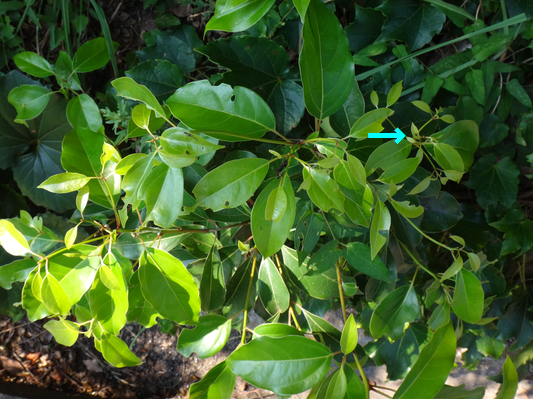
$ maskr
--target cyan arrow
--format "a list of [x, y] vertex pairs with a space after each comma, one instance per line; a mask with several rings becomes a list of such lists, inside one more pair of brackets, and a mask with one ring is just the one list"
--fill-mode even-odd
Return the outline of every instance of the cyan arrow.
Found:
[[394, 133], [370, 133], [368, 134], [368, 138], [396, 138], [395, 142], [398, 144], [402, 139], [406, 137], [404, 133], [398, 128], [396, 128]]

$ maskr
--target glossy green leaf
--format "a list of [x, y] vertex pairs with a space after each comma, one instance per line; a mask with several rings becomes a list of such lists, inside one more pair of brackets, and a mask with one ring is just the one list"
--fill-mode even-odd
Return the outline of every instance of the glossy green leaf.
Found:
[[86, 94], [82, 94], [73, 98], [68, 102], [67, 109], [67, 117], [72, 127], [76, 129], [79, 128], [88, 129], [94, 132], [98, 132], [103, 125], [102, 122], [102, 117], [98, 107], [92, 98]]
[[423, 348], [417, 361], [403, 382], [394, 395], [393, 399], [405, 399], [409, 398], [432, 399], [440, 391], [453, 367], [454, 363], [456, 348], [456, 339], [452, 322], [447, 325], [442, 327], [434, 333], [429, 343]]
[[41, 290], [41, 295], [42, 301], [45, 305], [52, 313], [57, 314], [66, 314], [70, 310], [71, 304], [69, 299], [65, 291], [60, 284], [56, 278], [52, 274], [48, 274], [42, 279]]
[[484, 303], [484, 295], [481, 283], [474, 274], [467, 270], [461, 269], [460, 273], [457, 274], [456, 279], [456, 285], [453, 298], [452, 307], [453, 310], [459, 318], [469, 323], [477, 323], [481, 318], [483, 313]]
[[369, 246], [358, 242], [352, 242], [345, 247], [343, 253], [348, 263], [348, 266], [356, 270], [355, 271], [363, 273], [373, 278], [386, 282], [390, 282], [389, 274], [388, 270], [379, 257], [371, 258], [371, 252]]
[[103, 67], [110, 60], [106, 42], [103, 37], [99, 37], [84, 43], [76, 52], [73, 59], [74, 72], [90, 72]]
[[235, 386], [236, 377], [224, 360], [215, 366], [206, 374], [202, 380], [191, 385], [189, 392], [189, 399], [230, 399]]
[[152, 170], [154, 163], [154, 155], [153, 153], [145, 157], [141, 157], [135, 161], [131, 167], [129, 168], [124, 177], [121, 184], [122, 188], [126, 193], [126, 196], [122, 199], [126, 203], [130, 203], [134, 209], [140, 205], [142, 198], [140, 193], [143, 182], [146, 181]]
[[213, 245], [206, 259], [202, 273], [202, 278], [200, 284], [201, 309], [205, 311], [215, 310], [219, 308], [223, 305], [226, 292], [226, 288], [223, 267], [220, 257], [217, 250], [216, 245]]
[[373, 337], [378, 338], [385, 334], [394, 340], [398, 339], [403, 335], [407, 324], [412, 322], [419, 316], [420, 308], [414, 288], [410, 286], [402, 286], [388, 294], [378, 305], [374, 311], [370, 323], [370, 330]]
[[102, 337], [100, 345], [102, 354], [105, 360], [112, 364], [114, 366], [119, 368], [124, 367], [132, 367], [140, 364], [143, 362], [132, 352], [131, 352], [126, 343], [114, 335], [107, 334]]
[[196, 324], [200, 311], [200, 299], [197, 286], [191, 275], [183, 265], [183, 263], [166, 252], [158, 249], [147, 248], [141, 258], [139, 272], [139, 278], [143, 295], [150, 302], [154, 309], [164, 317], [179, 323], [185, 323]]
[[346, 376], [344, 371], [344, 367], [341, 367], [335, 371], [334, 371], [330, 381], [327, 387], [324, 398], [327, 399], [344, 398], [347, 390], [347, 383]]
[[255, 0], [243, 2], [239, 0], [219, 0], [216, 5], [214, 14], [206, 25], [205, 31], [213, 30], [217, 30], [229, 32], [236, 32], [243, 31], [251, 27], [265, 15], [274, 3], [274, 0]]
[[252, 210], [251, 219], [251, 227], [255, 244], [263, 257], [268, 257], [278, 252], [285, 242], [288, 236], [294, 221], [296, 210], [294, 193], [289, 177], [284, 177], [281, 188], [286, 196], [287, 205], [283, 216], [279, 222], [275, 220], [266, 220], [268, 201], [274, 191], [279, 188], [279, 181], [275, 179], [263, 190], [257, 199]]
[[77, 237], [78, 225], [77, 225], [66, 232], [64, 242], [65, 240], [65, 246], [69, 249], [73, 246], [75, 242]]
[[503, 369], [503, 383], [501, 386], [495, 399], [511, 399], [515, 398], [518, 386], [518, 375], [515, 367], [513, 363], [511, 358], [507, 355], [506, 361], [504, 362]]
[[375, 207], [370, 232], [371, 259], [374, 259], [375, 257], [387, 241], [388, 236], [391, 223], [391, 218], [390, 213], [386, 207], [382, 202], [378, 200]]
[[165, 164], [160, 164], [149, 173], [139, 187], [138, 198], [142, 198], [146, 204], [146, 217], [144, 221], [152, 220], [156, 224], [164, 228], [168, 228], [174, 224], [181, 210], [183, 194], [183, 179], [182, 170], [170, 167]]
[[258, 158], [250, 158], [246, 159], [240, 159], [227, 162], [210, 172], [202, 178], [194, 188], [193, 192], [197, 200], [197, 205], [203, 207], [210, 208], [216, 211], [227, 208], [234, 208], [239, 206], [246, 202], [253, 194], [262, 182], [268, 170], [268, 164], [266, 160]]
[[440, 282], [441, 281], [442, 282], [447, 279], [449, 279], [455, 276], [463, 267], [463, 260], [461, 256], [457, 256], [457, 257], [449, 268], [442, 274]]
[[265, 308], [271, 315], [275, 315], [277, 313], [283, 313], [288, 309], [290, 300], [290, 295], [285, 283], [273, 261], [269, 258], [264, 258], [261, 264], [258, 279], [259, 277], [259, 294], [262, 302]]
[[306, 167], [303, 172], [304, 182], [309, 180], [309, 187], [307, 191], [312, 201], [321, 209], [326, 212], [333, 208], [343, 211], [344, 209], [344, 202], [345, 196], [339, 188], [337, 184], [328, 174], [310, 167]]
[[336, 112], [344, 103], [352, 90], [353, 84], [354, 65], [346, 36], [338, 19], [320, 0], [311, 0], [308, 5], [302, 32], [303, 42], [299, 63], [304, 91], [304, 97], [307, 110], [316, 118], [322, 119]]
[[123, 78], [116, 79], [111, 82], [112, 86], [116, 89], [119, 96], [129, 99], [139, 101], [145, 104], [149, 109], [153, 110], [158, 118], [165, 118], [166, 116], [165, 112], [153, 94], [144, 86], [137, 83], [132, 79], [128, 77], [121, 77]]
[[454, 386], [444, 385], [434, 398], [435, 399], [483, 399], [485, 392], [485, 387], [478, 387], [472, 390], [464, 390], [465, 385], [463, 384], [459, 386]]
[[36, 276], [38, 276], [37, 269], [36, 267], [35, 269], [31, 271], [24, 285], [22, 292], [22, 307], [27, 311], [28, 319], [32, 322], [43, 318], [52, 314], [42, 302], [36, 298], [32, 291], [32, 284]]
[[366, 113], [355, 122], [351, 128], [350, 133], [350, 137], [363, 138], [368, 138], [368, 133], [380, 133], [384, 129], [382, 125], [385, 120], [388, 117], [394, 114], [393, 110], [386, 108], [372, 110]]
[[136, 272], [131, 275], [128, 290], [128, 299], [129, 309], [127, 315], [128, 322], [136, 322], [144, 327], [149, 328], [157, 324], [157, 317], [162, 318], [155, 310], [149, 302], [143, 297], [138, 275], [140, 274]]
[[[252, 272], [254, 264], [254, 258], [250, 257], [240, 265], [238, 267], [226, 286], [226, 295], [222, 312], [227, 317], [233, 317], [242, 311], [246, 307], [249, 311], [254, 305], [256, 300], [258, 275], [257, 270], [253, 270], [253, 277]], [[248, 303], [246, 303], [248, 288], [251, 285], [250, 295], [248, 299]]]
[[43, 327], [50, 332], [54, 337], [57, 342], [62, 345], [70, 347], [77, 341], [79, 334], [79, 327], [76, 323], [66, 320], [60, 319], [59, 321], [51, 320], [47, 322]]
[[64, 87], [68, 85], [72, 90], [81, 90], [80, 82], [77, 73], [74, 72], [72, 59], [70, 57], [67, 53], [63, 51], [59, 51], [59, 55], [55, 63], [54, 67], [58, 84]]
[[273, 189], [268, 198], [265, 209], [265, 221], [273, 220], [276, 224], [281, 220], [287, 209], [287, 205], [288, 201], [283, 187], [279, 186]]
[[275, 130], [275, 119], [273, 113], [261, 97], [250, 90], [243, 87], [232, 87], [228, 85], [211, 86], [207, 80], [190, 83], [179, 89], [166, 102], [174, 116], [179, 119], [190, 128], [221, 140], [230, 141], [244, 141], [261, 137], [268, 131]]
[[358, 342], [358, 332], [356, 324], [352, 314], [351, 313], [347, 320], [343, 330], [340, 343], [341, 343], [341, 349], [344, 354], [348, 354], [355, 350]]
[[91, 180], [90, 178], [78, 173], [70, 173], [66, 172], [68, 173], [64, 173], [52, 176], [39, 185], [38, 187], [54, 193], [67, 193], [79, 190], [87, 184]]
[[260, 336], [268, 336], [274, 338], [278, 338], [289, 335], [295, 335], [304, 336], [304, 332], [301, 331], [294, 327], [290, 326], [286, 324], [276, 323], [267, 323], [257, 326], [254, 330], [254, 335], [253, 340]]
[[398, 184], [402, 182], [412, 175], [416, 170], [421, 160], [417, 157], [415, 158], [409, 158], [401, 161], [391, 166], [381, 175], [379, 179], [384, 183], [389, 184], [393, 183]]
[[367, 176], [371, 174], [375, 169], [379, 168], [386, 170], [404, 160], [407, 158], [411, 150], [411, 144], [406, 140], [402, 140], [398, 145], [392, 140], [381, 145], [372, 152], [366, 163], [365, 168]]
[[[36, 261], [32, 259], [19, 259], [6, 265], [0, 266], [0, 287], [6, 290], [11, 290], [13, 282], [22, 282], [26, 281], [30, 273], [37, 265]], [[0, 233], [2, 228], [0, 227]], [[0, 226], [2, 224], [0, 221]], [[0, 235], [1, 238], [1, 232]]]
[[434, 134], [431, 137], [440, 143], [444, 143], [450, 145], [460, 154], [463, 159], [465, 171], [473, 164], [474, 158], [474, 154], [479, 144], [479, 131], [478, 126], [473, 120], [463, 120], [454, 123]]
[[343, 137], [348, 135], [352, 127], [357, 120], [363, 116], [365, 108], [365, 104], [363, 96], [356, 81], [347, 99], [340, 109], [329, 117], [329, 121], [331, 126], [337, 134]]
[[6, 220], [0, 220], [0, 243], [6, 252], [14, 256], [24, 256], [30, 253], [30, 247], [26, 239], [15, 227], [10, 221]]
[[193, 329], [183, 329], [179, 336], [177, 348], [182, 356], [189, 357], [195, 351], [200, 359], [210, 357], [219, 352], [225, 345], [229, 337], [231, 329], [231, 320], [219, 315], [204, 315], [199, 318], [197, 326]]
[[428, 325], [431, 329], [436, 330], [449, 323], [450, 321], [450, 307], [449, 302], [445, 301], [435, 309], [428, 320]]
[[223, 146], [216, 145], [196, 134], [191, 133], [184, 129], [177, 127], [165, 130], [161, 137], [161, 146], [169, 153], [175, 155], [193, 156], [197, 157], [201, 155], [206, 154], [224, 148]]
[[387, 107], [389, 107], [393, 105], [397, 102], [400, 97], [402, 90], [402, 81], [400, 81], [393, 85], [391, 89], [389, 91], [387, 95]]
[[409, 201], [405, 201], [399, 202], [391, 199], [391, 203], [396, 211], [402, 215], [408, 218], [416, 218], [422, 215], [424, 211], [424, 208], [420, 206], [416, 206], [409, 203]]
[[[459, 153], [451, 146], [447, 144], [443, 143], [436, 143], [434, 149], [435, 157], [440, 166], [444, 169], [445, 173], [450, 170], [458, 172], [461, 176], [464, 171], [464, 164], [462, 159]], [[451, 178], [447, 173], [447, 176], [452, 180], [459, 181]]]
[[309, 210], [303, 214], [298, 223], [294, 234], [295, 238], [295, 247], [298, 251], [297, 258], [299, 263], [302, 263], [307, 256], [310, 255], [316, 244], [325, 225], [324, 219], [322, 215]]
[[13, 105], [17, 112], [16, 120], [26, 120], [33, 119], [40, 115], [46, 107], [53, 93], [44, 87], [31, 85], [23, 85], [13, 89], [9, 94], [8, 99], [9, 103]]
[[277, 394], [287, 395], [300, 393], [310, 388], [324, 378], [329, 369], [332, 358], [332, 354], [330, 350], [319, 343], [303, 337], [295, 336], [288, 336], [280, 338], [272, 338], [264, 336], [253, 340], [236, 350], [227, 358], [226, 362], [234, 373], [255, 386], [273, 391]]
[[46, 77], [54, 75], [54, 70], [48, 61], [39, 55], [33, 52], [25, 51], [27, 52], [21, 52], [17, 54], [13, 57], [13, 60], [17, 66], [19, 68], [24, 72], [37, 77]]

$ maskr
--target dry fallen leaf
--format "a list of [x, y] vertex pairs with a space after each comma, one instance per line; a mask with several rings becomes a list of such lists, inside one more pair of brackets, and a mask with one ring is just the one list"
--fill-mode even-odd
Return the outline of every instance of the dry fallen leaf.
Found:
[[83, 362], [86, 367], [88, 371], [95, 372], [102, 372], [103, 370], [96, 359], [86, 359], [88, 360], [84, 360]]
[[5, 370], [9, 372], [11, 375], [16, 376], [21, 376], [25, 374], [25, 372], [24, 368], [20, 362], [3, 356], [0, 356], [0, 362]]

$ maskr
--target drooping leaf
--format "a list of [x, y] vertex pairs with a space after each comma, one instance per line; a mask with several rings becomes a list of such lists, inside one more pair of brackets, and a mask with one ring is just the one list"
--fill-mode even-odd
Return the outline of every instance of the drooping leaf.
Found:
[[[279, 187], [279, 181], [275, 179], [263, 190], [257, 199], [252, 210], [251, 219], [251, 227], [255, 244], [264, 258], [268, 257], [278, 252], [285, 242], [293, 225], [296, 211], [294, 192], [289, 177], [284, 177], [283, 182], [281, 187]], [[266, 210], [268, 205], [268, 201], [273, 191], [279, 188], [284, 191], [287, 203], [283, 217], [279, 221], [266, 219]]]
[[395, 399], [405, 399], [410, 398], [431, 399], [440, 391], [453, 367], [456, 349], [456, 340], [452, 322], [435, 332], [429, 343], [423, 348], [417, 361], [393, 397]]
[[50, 332], [54, 337], [59, 344], [71, 347], [77, 341], [79, 334], [79, 327], [76, 323], [66, 320], [60, 319], [59, 321], [53, 320], [48, 321], [43, 327]]
[[231, 320], [219, 315], [204, 315], [199, 318], [197, 326], [193, 329], [184, 329], [180, 332], [177, 349], [183, 356], [188, 357], [195, 351], [200, 359], [210, 357], [219, 352], [224, 346], [228, 340], [231, 329]]
[[214, 310], [219, 308], [223, 305], [226, 292], [226, 289], [223, 266], [217, 250], [216, 245], [214, 245], [208, 255], [205, 262], [200, 285], [200, 293], [202, 309], [206, 311]]
[[233, 372], [248, 382], [260, 388], [268, 389], [278, 394], [297, 394], [310, 388], [324, 378], [329, 369], [332, 358], [332, 354], [329, 349], [317, 342], [298, 336], [288, 336], [276, 339], [264, 336], [256, 339], [234, 351], [226, 361]]
[[240, 159], [227, 162], [210, 172], [202, 178], [194, 188], [193, 192], [197, 200], [197, 205], [215, 210], [216, 211], [227, 208], [234, 208], [239, 206], [249, 199], [262, 182], [268, 170], [267, 160], [259, 158], [249, 158], [247, 159]]
[[128, 292], [128, 299], [129, 309], [127, 315], [128, 322], [135, 322], [147, 328], [154, 326], [157, 322], [157, 317], [162, 317], [155, 310], [151, 304], [143, 297], [138, 275], [140, 274], [135, 271], [130, 278]]
[[128, 347], [126, 343], [114, 335], [110, 334], [106, 334], [102, 337], [100, 345], [103, 357], [115, 367], [132, 367], [141, 364], [142, 362]]
[[266, 309], [271, 315], [275, 315], [277, 313], [283, 313], [289, 308], [290, 296], [284, 281], [274, 263], [270, 258], [264, 258], [261, 264], [259, 275], [259, 295]]
[[390, 213], [387, 208], [382, 202], [378, 200], [375, 207], [370, 232], [371, 260], [374, 259], [383, 246], [387, 241], [388, 236], [391, 223], [391, 218]]
[[48, 309], [48, 310], [54, 314], [66, 314], [70, 310], [71, 304], [64, 290], [56, 278], [52, 274], [47, 274], [42, 280], [41, 286], [40, 288], [42, 301]]
[[[257, 270], [253, 270], [254, 267], [254, 257], [252, 256], [238, 267], [226, 286], [226, 295], [222, 312], [225, 317], [232, 317], [239, 313], [244, 309], [251, 309], [254, 305], [256, 300], [258, 275]], [[248, 298], [248, 304], [246, 301], [249, 285], [251, 284], [250, 294]], [[260, 265], [255, 265], [257, 267]]]
[[149, 301], [156, 311], [164, 317], [179, 323], [185, 323], [196, 324], [200, 311], [200, 299], [197, 286], [191, 275], [183, 265], [183, 263], [166, 252], [158, 249], [147, 248], [141, 258], [139, 272], [139, 278], [143, 295]]
[[391, 339], [396, 340], [403, 336], [406, 324], [414, 321], [419, 316], [420, 308], [416, 294], [413, 287], [409, 286], [402, 286], [388, 294], [378, 305], [375, 309], [370, 322], [370, 330], [374, 338], [380, 338], [383, 334], [387, 334]]
[[274, 3], [274, 0], [255, 0], [243, 2], [238, 0], [219, 0], [216, 5], [214, 14], [207, 24], [205, 30], [206, 32], [210, 30], [218, 30], [230, 32], [237, 32], [246, 30], [252, 26], [267, 13]]
[[320, 0], [311, 0], [307, 9], [302, 35], [303, 41], [299, 62], [304, 90], [304, 96], [306, 107], [311, 114], [318, 119], [322, 119], [336, 112], [344, 103], [350, 94], [354, 83], [354, 65], [346, 36], [338, 19], [326, 7]]
[[268, 131], [275, 130], [275, 118], [267, 104], [255, 93], [243, 87], [232, 88], [228, 85], [211, 86], [207, 80], [190, 83], [180, 88], [166, 102], [174, 116], [178, 118], [190, 128], [221, 140], [230, 141], [244, 141], [261, 137]]
[[481, 283], [474, 274], [467, 270], [463, 269], [456, 275], [456, 285], [452, 305], [452, 309], [460, 319], [470, 323], [477, 323], [481, 318], [483, 313], [484, 301], [484, 295]]

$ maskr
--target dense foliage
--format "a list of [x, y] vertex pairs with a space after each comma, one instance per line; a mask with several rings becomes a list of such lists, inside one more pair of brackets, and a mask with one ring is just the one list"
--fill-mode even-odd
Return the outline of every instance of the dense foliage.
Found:
[[[128, 321], [149, 327], [164, 319], [189, 327], [179, 333], [178, 350], [186, 356], [210, 357], [223, 348], [232, 328], [242, 332], [241, 346], [190, 389], [190, 398], [231, 398], [236, 376], [282, 397], [312, 389], [309, 398], [367, 398], [372, 387], [365, 377], [364, 366], [386, 364], [389, 379], [405, 379], [393, 398], [464, 398], [464, 390], [444, 385], [453, 365], [457, 346], [469, 349], [463, 354], [466, 366], [474, 369], [482, 356], [501, 357], [510, 338], [512, 353], [497, 380], [503, 384], [497, 398], [512, 398], [533, 357], [533, 330], [527, 264], [532, 241], [530, 186], [533, 145], [533, 116], [531, 95], [532, 7], [525, 1], [479, 1], [401, 0], [368, 1], [362, 6], [341, 0], [324, 3], [320, 0], [248, 1], [219, 0], [205, 28], [205, 44], [193, 27], [162, 19], [167, 2], [144, 1], [160, 8], [163, 29], [145, 33], [146, 47], [136, 52], [132, 67], [93, 97], [84, 92], [85, 74], [101, 69], [111, 60], [118, 77], [115, 49], [98, 3], [91, 1], [105, 34], [47, 59], [32, 51], [19, 51], [11, 15], [24, 19], [31, 7], [9, 2], [0, 3], [5, 63], [18, 67], [0, 79], [0, 168], [10, 169], [21, 193], [35, 204], [54, 212], [32, 216], [22, 204], [19, 215], [0, 220], [2, 311], [19, 318], [23, 309], [31, 321], [51, 317], [45, 326], [60, 344], [72, 345], [81, 334], [94, 338], [94, 346], [116, 367], [136, 366], [141, 362], [117, 336]], [[345, 326], [341, 332], [322, 318], [328, 309], [343, 310]], [[252, 330], [247, 327], [248, 314], [253, 309], [266, 323]], [[11, 188], [0, 200], [11, 205], [23, 197]], [[358, 328], [375, 338], [363, 347], [358, 344]], [[398, 139], [370, 138], [369, 133], [388, 133], [400, 132]], [[483, 398], [483, 389], [468, 392], [470, 398]], [[211, 11], [205, 3], [190, 2], [197, 9]], [[355, 308], [357, 316], [347, 318], [347, 307]], [[70, 2], [61, 2], [64, 18]]]

